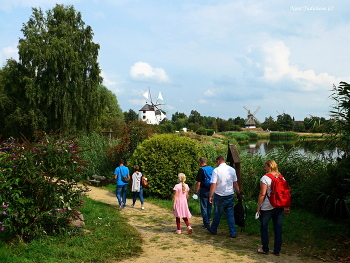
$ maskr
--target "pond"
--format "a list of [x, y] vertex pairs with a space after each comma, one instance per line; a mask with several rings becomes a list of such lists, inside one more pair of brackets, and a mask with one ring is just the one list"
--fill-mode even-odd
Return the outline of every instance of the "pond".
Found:
[[327, 156], [331, 156], [333, 159], [339, 156], [338, 150], [335, 145], [331, 145], [323, 140], [308, 140], [298, 141], [284, 140], [280, 141], [260, 140], [255, 141], [245, 144], [241, 144], [241, 149], [244, 149], [249, 152], [253, 155], [259, 153], [264, 156], [268, 152], [273, 149], [277, 147], [283, 146], [287, 150], [292, 149], [290, 148], [296, 147], [301, 154], [310, 154], [322, 156], [322, 155]]

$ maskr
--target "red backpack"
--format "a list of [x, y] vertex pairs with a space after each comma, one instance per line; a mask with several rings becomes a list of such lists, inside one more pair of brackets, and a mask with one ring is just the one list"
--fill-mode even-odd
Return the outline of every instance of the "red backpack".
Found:
[[277, 178], [273, 175], [271, 174], [267, 174], [265, 175], [272, 179], [270, 196], [268, 196], [271, 205], [275, 208], [279, 208], [290, 207], [291, 205], [291, 196], [290, 189], [288, 183], [280, 173]]

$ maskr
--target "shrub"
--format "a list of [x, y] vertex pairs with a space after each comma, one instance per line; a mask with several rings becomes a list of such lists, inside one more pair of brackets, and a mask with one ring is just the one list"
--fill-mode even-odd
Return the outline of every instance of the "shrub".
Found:
[[206, 132], [207, 136], [212, 136], [214, 134], [214, 130], [212, 129], [206, 129]]
[[150, 125], [142, 121], [133, 121], [126, 124], [121, 124], [122, 128], [122, 132], [118, 146], [111, 146], [108, 155], [112, 160], [117, 160], [121, 158], [128, 159], [131, 157], [138, 144], [149, 137], [156, 132], [158, 127], [154, 125]]
[[84, 135], [78, 137], [77, 140], [84, 148], [89, 150], [81, 153], [82, 158], [91, 164], [84, 169], [85, 175], [90, 177], [95, 174], [107, 177], [108, 179], [112, 179], [113, 173], [114, 167], [115, 169], [115, 164], [110, 156], [108, 156], [108, 149], [113, 146], [118, 144], [115, 139], [110, 139], [105, 136], [101, 136], [95, 133], [93, 133], [88, 136]]
[[207, 135], [207, 130], [203, 127], [199, 127], [201, 128], [197, 129], [196, 134], [201, 135]]
[[3, 142], [0, 146], [0, 204], [2, 204], [2, 210], [0, 215], [1, 227], [1, 237], [11, 237], [16, 236], [21, 240], [27, 241], [38, 235], [54, 234], [58, 232], [67, 230], [67, 224], [70, 218], [76, 216], [78, 208], [82, 206], [81, 195], [86, 189], [77, 185], [80, 180], [84, 168], [87, 164], [80, 156], [81, 151], [80, 146], [73, 138], [58, 138], [58, 136], [52, 136], [50, 137], [40, 133], [38, 139], [33, 142], [25, 141], [21, 144], [16, 140]]
[[177, 177], [178, 173], [185, 173], [187, 177], [187, 182], [191, 188], [194, 181], [195, 177], [199, 168], [198, 164], [198, 160], [203, 154], [203, 150], [198, 143], [193, 139], [175, 134], [163, 134], [161, 135], [156, 135], [153, 137], [142, 142], [135, 151], [129, 163], [129, 166], [139, 165], [142, 172], [149, 180], [149, 187], [145, 189], [148, 194], [156, 197], [167, 198], [171, 198], [173, 194], [173, 188], [177, 181]]

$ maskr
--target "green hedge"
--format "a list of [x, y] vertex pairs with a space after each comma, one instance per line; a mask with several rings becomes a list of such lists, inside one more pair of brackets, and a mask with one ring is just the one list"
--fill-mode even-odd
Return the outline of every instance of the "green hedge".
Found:
[[[187, 182], [191, 188], [199, 168], [198, 161], [199, 158], [204, 155], [204, 151], [197, 141], [187, 137], [181, 136], [177, 134], [160, 134], [144, 141], [138, 146], [129, 162], [129, 168], [131, 168], [135, 165], [139, 165], [142, 173], [148, 178], [149, 186], [145, 190], [146, 193], [154, 197], [167, 198], [171, 198], [173, 195], [173, 188], [176, 183], [177, 185], [177, 177], [178, 173], [185, 173], [187, 177]], [[132, 168], [130, 172], [132, 173]]]

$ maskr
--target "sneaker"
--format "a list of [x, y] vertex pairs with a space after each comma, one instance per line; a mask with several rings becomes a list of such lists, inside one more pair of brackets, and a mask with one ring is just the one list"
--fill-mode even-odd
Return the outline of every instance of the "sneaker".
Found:
[[141, 210], [144, 210], [146, 208], [142, 207], [141, 206]]
[[131, 208], [134, 208], [134, 205], [132, 203]]
[[119, 207], [120, 210], [124, 208], [124, 203], [121, 203]]
[[175, 234], [181, 234], [181, 230], [177, 230], [176, 229]]
[[192, 234], [193, 232], [193, 230], [191, 226], [188, 226], [188, 234]]
[[211, 226], [208, 226], [202, 225], [202, 229], [207, 229]]

